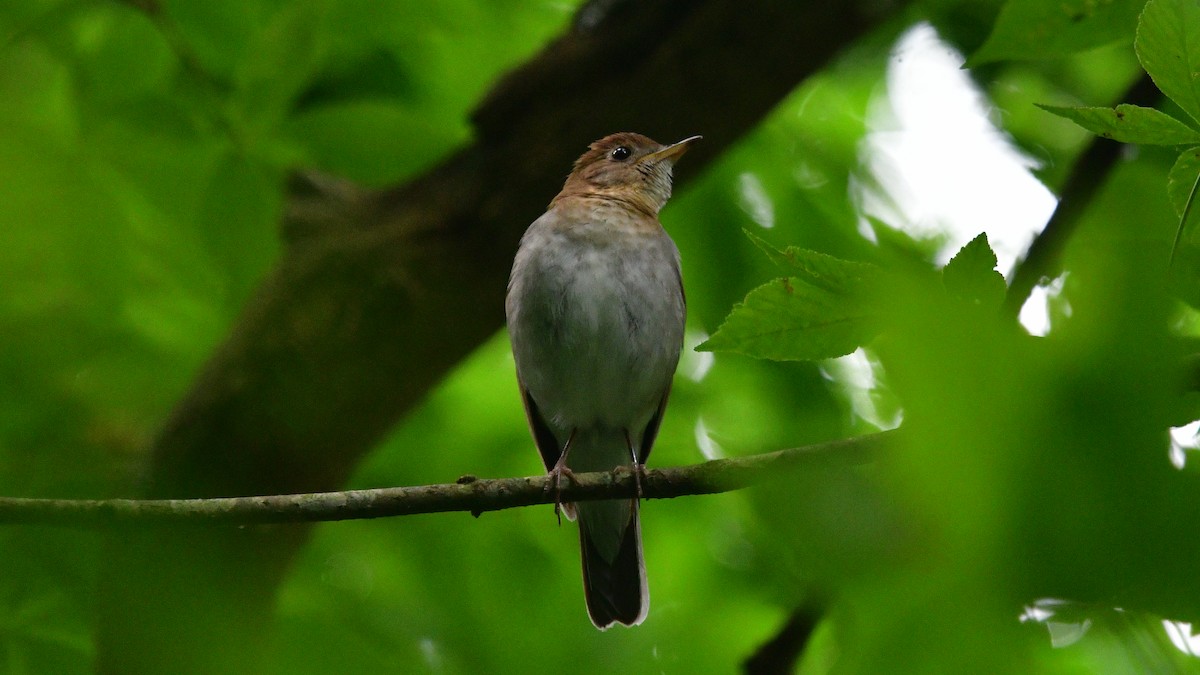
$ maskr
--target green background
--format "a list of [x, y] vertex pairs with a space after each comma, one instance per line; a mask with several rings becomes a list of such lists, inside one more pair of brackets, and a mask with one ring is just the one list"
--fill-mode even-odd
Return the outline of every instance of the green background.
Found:
[[[851, 406], [860, 391], [822, 362], [768, 361], [730, 352], [693, 352], [749, 291], [780, 274], [743, 228], [781, 248], [792, 245], [880, 265], [895, 275], [873, 301], [887, 328], [867, 349], [878, 377], [866, 393], [888, 420], [902, 415], [908, 434], [894, 452], [869, 467], [789, 474], [753, 491], [647, 502], [642, 510], [653, 609], [642, 627], [598, 633], [583, 612], [575, 525], [557, 526], [550, 507], [318, 525], [280, 588], [267, 663], [277, 673], [438, 672], [730, 672], [771, 638], [795, 608], [819, 598], [825, 608], [797, 672], [1164, 672], [1196, 670], [1197, 663], [1170, 644], [1161, 621], [1200, 621], [1194, 565], [1200, 546], [1194, 465], [1178, 472], [1167, 462], [1167, 428], [1194, 418], [1181, 367], [1197, 319], [1162, 283], [1178, 216], [1165, 187], [1175, 150], [1131, 145], [1085, 211], [1063, 259], [1069, 272], [1046, 338], [1025, 335], [986, 301], [941, 279], [933, 262], [941, 243], [879, 222], [870, 243], [854, 185], [873, 180], [861, 150], [873, 104], [885, 93], [890, 48], [908, 27], [926, 20], [971, 61], [973, 77], [1004, 134], [1038, 162], [1037, 176], [1057, 191], [1091, 136], [1033, 104], [1112, 106], [1141, 74], [1132, 41], [1142, 2], [1066, 3], [930, 0], [901, 7], [788, 96], [759, 125], [679, 190], [661, 217], [681, 251], [689, 305], [688, 344], [651, 466], [692, 464], [714, 452], [733, 457], [878, 431]], [[372, 187], [404, 183], [473, 141], [470, 112], [495, 82], [571, 26], [574, 3], [456, 0], [442, 2], [164, 1], [157, 16], [132, 3], [38, 0], [0, 9], [0, 493], [13, 496], [92, 497], [134, 495], [155, 435], [279, 255], [288, 173], [312, 166]], [[347, 487], [377, 487], [535, 474], [541, 467], [525, 426], [505, 334], [501, 331], [456, 367], [356, 470]], [[0, 673], [80, 673], [92, 670], [103, 535], [64, 529], [0, 528]], [[1018, 617], [1042, 597], [1070, 600], [1051, 621], [1088, 628], [1080, 640], [1055, 648], [1046, 624]], [[745, 199], [748, 176], [773, 215], [774, 228], [762, 229]], [[970, 273], [987, 286], [987, 255]], [[1190, 108], [1161, 107], [1181, 120]]]

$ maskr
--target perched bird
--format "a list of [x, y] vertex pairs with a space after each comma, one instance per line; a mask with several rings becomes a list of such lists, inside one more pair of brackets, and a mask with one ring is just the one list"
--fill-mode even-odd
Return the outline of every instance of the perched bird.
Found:
[[[678, 250], [656, 217], [671, 195], [673, 164], [699, 136], [665, 146], [636, 133], [617, 133], [595, 142], [576, 162], [560, 193], [551, 202], [547, 211], [526, 230], [515, 257], [506, 297], [506, 313], [520, 388], [533, 438], [547, 470], [557, 482], [575, 472], [608, 471], [623, 465], [642, 471], [660, 425], [683, 342], [685, 307]], [[578, 517], [586, 604], [592, 622], [603, 631], [614, 623], [636, 625], [646, 617], [649, 601], [638, 514], [637, 498], [561, 505], [568, 518]]]

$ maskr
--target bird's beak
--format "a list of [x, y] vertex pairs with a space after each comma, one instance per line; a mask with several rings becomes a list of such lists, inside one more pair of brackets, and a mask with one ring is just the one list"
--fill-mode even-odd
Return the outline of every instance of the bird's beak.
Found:
[[642, 157], [641, 162], [651, 163], [655, 163], [666, 160], [673, 162], [686, 151], [693, 142], [700, 140], [702, 136], [696, 135], [666, 146], [661, 149]]

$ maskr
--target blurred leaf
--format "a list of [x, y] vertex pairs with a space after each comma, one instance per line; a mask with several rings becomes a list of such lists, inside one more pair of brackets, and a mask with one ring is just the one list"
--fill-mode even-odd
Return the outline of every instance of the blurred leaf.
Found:
[[990, 247], [984, 232], [963, 247], [947, 264], [942, 271], [944, 286], [951, 296], [985, 307], [998, 307], [1003, 301], [1007, 288], [1002, 274], [995, 269], [998, 263], [996, 256]]
[[320, 168], [373, 184], [380, 184], [401, 180], [426, 168], [468, 138], [466, 125], [433, 125], [425, 115], [414, 111], [409, 107], [386, 101], [360, 100], [313, 107], [293, 117], [287, 126], [287, 133], [298, 143], [306, 145]]
[[80, 33], [88, 37], [78, 39], [77, 49], [83, 75], [80, 84], [88, 89], [89, 95], [101, 100], [116, 102], [127, 101], [162, 86], [174, 68], [174, 59], [166, 42], [145, 13], [131, 9], [114, 13], [110, 7], [97, 6], [80, 14], [76, 19]]
[[224, 304], [231, 314], [241, 307], [278, 253], [279, 246], [277, 224], [283, 208], [282, 191], [283, 174], [273, 168], [254, 163], [243, 156], [228, 154], [218, 159], [203, 187], [202, 195], [193, 209], [195, 227], [214, 263], [223, 273], [227, 291]]
[[1058, 57], [1133, 37], [1138, 14], [1146, 0], [1065, 0], [1049, 2], [1045, 0], [1009, 0], [1001, 12], [988, 39], [970, 58], [967, 65], [973, 67], [988, 62], [1012, 59], [1040, 59]]
[[245, 2], [194, 2], [190, 0], [159, 0], [162, 10], [172, 26], [178, 29], [188, 46], [206, 72], [220, 80], [230, 80], [238, 63], [246, 54], [249, 43], [259, 28], [267, 19], [261, 2], [249, 0]]
[[44, 46], [35, 43], [18, 50], [9, 49], [3, 54], [5, 67], [0, 69], [0, 125], [11, 134], [23, 129], [30, 137], [65, 143], [75, 140], [78, 134], [79, 117], [68, 67], [55, 58]]
[[302, 92], [322, 60], [327, 46], [324, 34], [320, 29], [326, 4], [318, 2], [299, 2], [282, 5], [271, 17], [264, 29], [256, 33], [250, 43], [246, 59], [240, 63], [236, 73], [236, 82], [242, 94], [238, 99], [243, 119], [250, 123], [252, 129], [270, 127], [284, 118], [295, 98]]
[[1200, 4], [1192, 0], [1149, 0], [1140, 18], [1135, 45], [1139, 60], [1159, 88], [1194, 119], [1200, 121], [1200, 64]]
[[1044, 110], [1071, 120], [1101, 137], [1127, 143], [1154, 145], [1176, 145], [1200, 143], [1200, 132], [1169, 115], [1155, 109], [1126, 104], [1119, 105], [1115, 108], [1089, 107], [1063, 107], [1037, 104]]
[[[892, 284], [897, 320], [879, 346], [885, 365], [905, 403], [904, 443], [879, 463], [885, 483], [896, 486], [895, 499], [919, 522], [920, 542], [929, 548], [918, 564], [877, 572], [859, 607], [872, 616], [861, 620], [911, 628], [913, 611], [936, 618], [936, 627], [923, 626], [880, 647], [867, 640], [867, 663], [857, 672], [878, 672], [895, 662], [929, 664], [921, 672], [958, 672], [986, 647], [971, 634], [988, 634], [1005, 644], [997, 672], [1073, 672], [1023, 665], [1033, 654], [1051, 655], [1003, 618], [1004, 608], [1045, 595], [1109, 602], [1135, 579], [1154, 574], [1130, 559], [1110, 555], [1131, 539], [1158, 542], [1152, 548], [1161, 556], [1170, 547], [1172, 516], [1152, 516], [1139, 502], [1163, 488], [1172, 471], [1165, 464], [1161, 407], [1170, 386], [1158, 382], [1171, 360], [1166, 349], [1160, 269], [1148, 263], [1159, 250], [1132, 251], [1127, 242], [1090, 243], [1070, 268], [1086, 282], [1070, 298], [1076, 305], [1071, 325], [1052, 340], [1031, 340], [961, 304], [942, 300], [934, 287], [918, 277]], [[973, 258], [976, 271], [990, 266], [987, 253], [976, 243], [948, 271]], [[886, 593], [897, 604], [868, 606], [870, 597]], [[1169, 593], [1174, 583], [1160, 576], [1159, 590]], [[1145, 539], [1135, 533], [1142, 522]], [[1162, 504], [1153, 512], [1170, 513]]]
[[781, 472], [770, 480], [752, 488], [749, 494], [761, 518], [765, 520], [774, 538], [800, 560], [805, 571], [822, 579], [853, 583], [860, 576], [878, 574], [882, 560], [890, 565], [912, 560], [921, 556], [920, 539], [910, 529], [914, 523], [904, 521], [908, 515], [879, 484], [867, 478], [861, 473], [843, 467], [802, 472]]
[[334, 63], [324, 69], [306, 89], [297, 102], [297, 110], [304, 111], [311, 107], [363, 100], [383, 100], [408, 101], [415, 96], [411, 73], [406, 69], [396, 54], [379, 47], [346, 64]]

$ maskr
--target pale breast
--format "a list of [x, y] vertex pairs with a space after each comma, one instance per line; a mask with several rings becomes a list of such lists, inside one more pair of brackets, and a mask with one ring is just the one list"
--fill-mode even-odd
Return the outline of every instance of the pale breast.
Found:
[[550, 212], [532, 226], [527, 233], [514, 266], [507, 307], [518, 373], [544, 415], [561, 428], [599, 425], [639, 430], [653, 413], [675, 370], [683, 338], [684, 306], [678, 272], [678, 252], [662, 228], [617, 233], [600, 225], [557, 227]]

